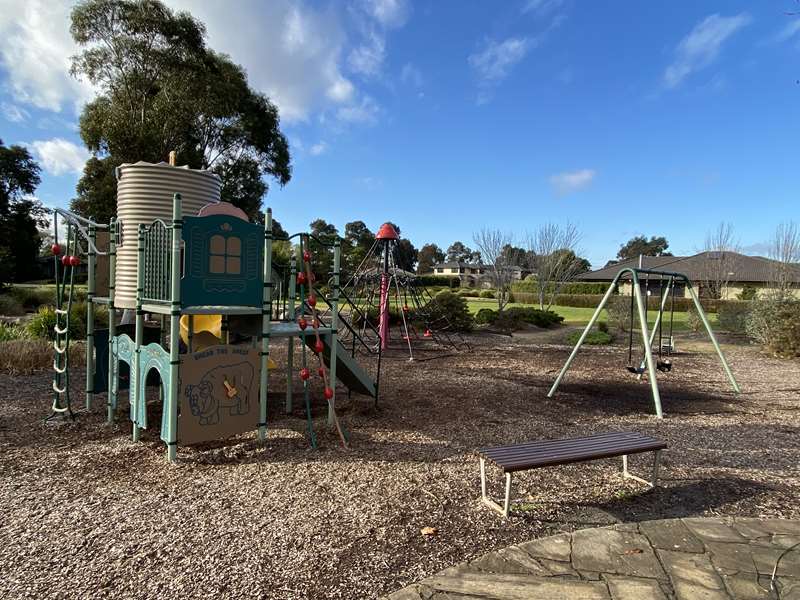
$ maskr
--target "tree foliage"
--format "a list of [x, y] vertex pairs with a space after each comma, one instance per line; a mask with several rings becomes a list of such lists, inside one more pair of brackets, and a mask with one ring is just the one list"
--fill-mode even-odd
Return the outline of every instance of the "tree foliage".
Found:
[[652, 236], [648, 239], [644, 236], [635, 236], [622, 245], [621, 245], [616, 258], [621, 261], [638, 258], [640, 255], [649, 256], [672, 256], [667, 250], [669, 246], [667, 239], [663, 236]]
[[35, 191], [40, 182], [40, 168], [27, 149], [16, 145], [6, 147], [0, 139], [0, 286], [12, 281], [23, 281], [35, 277], [37, 266], [36, 260], [41, 244], [38, 228], [46, 224], [46, 211], [37, 199], [30, 197]]
[[73, 207], [78, 211], [106, 221], [115, 209], [115, 197], [107, 184], [115, 167], [125, 162], [166, 160], [170, 151], [176, 150], [181, 164], [214, 170], [222, 179], [224, 197], [254, 217], [268, 188], [262, 177], [270, 176], [284, 186], [292, 177], [287, 139], [281, 132], [277, 107], [266, 97], [250, 88], [243, 68], [205, 46], [205, 26], [186, 12], [174, 12], [158, 0], [83, 0], [72, 11], [71, 34], [83, 51], [72, 59], [72, 74], [84, 77], [99, 89], [99, 96], [85, 106], [80, 119], [80, 136], [102, 164], [88, 163]]
[[422, 246], [418, 252], [418, 259], [417, 272], [420, 274], [424, 274], [433, 272], [433, 266], [444, 261], [445, 257], [444, 253], [438, 245], [431, 243]]
[[447, 261], [452, 262], [479, 263], [481, 259], [480, 252], [474, 251], [460, 241], [456, 241], [450, 245], [446, 251], [446, 257]]

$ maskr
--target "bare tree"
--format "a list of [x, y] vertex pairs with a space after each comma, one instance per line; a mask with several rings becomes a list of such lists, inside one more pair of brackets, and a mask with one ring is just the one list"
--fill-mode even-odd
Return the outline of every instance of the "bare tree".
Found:
[[502, 311], [509, 301], [510, 297], [510, 285], [513, 279], [513, 271], [511, 267], [516, 264], [519, 257], [509, 255], [507, 248], [512, 247], [513, 236], [509, 233], [485, 227], [473, 234], [473, 241], [497, 291], [498, 310]]
[[551, 307], [564, 284], [569, 282], [584, 270], [583, 262], [577, 255], [580, 236], [576, 226], [570, 223], [563, 226], [553, 223], [549, 223], [539, 227], [535, 232], [527, 234], [527, 246], [526, 259], [529, 263], [528, 267], [535, 275], [535, 284], [540, 306], [543, 310]]
[[770, 246], [769, 257], [773, 260], [771, 277], [773, 289], [780, 295], [784, 295], [797, 285], [800, 274], [800, 229], [796, 223], [790, 221], [778, 225]]
[[734, 274], [733, 270], [736, 256], [740, 248], [739, 243], [734, 234], [733, 226], [729, 223], [722, 222], [713, 230], [707, 233], [703, 249], [706, 254], [702, 262], [701, 273], [702, 292], [704, 296], [716, 299], [722, 299], [727, 290], [728, 284]]

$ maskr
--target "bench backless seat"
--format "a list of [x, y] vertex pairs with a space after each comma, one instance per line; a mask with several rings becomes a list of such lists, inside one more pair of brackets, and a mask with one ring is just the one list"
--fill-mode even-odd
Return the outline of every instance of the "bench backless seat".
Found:
[[[623, 476], [639, 481], [653, 488], [657, 485], [660, 452], [668, 447], [666, 443], [650, 436], [635, 432], [608, 432], [584, 437], [528, 442], [519, 444], [479, 449], [482, 495], [482, 501], [489, 506], [507, 517], [509, 512], [512, 474], [521, 471], [550, 466], [554, 466], [612, 457], [623, 456]], [[506, 484], [504, 505], [502, 506], [488, 497], [485, 470], [485, 461], [489, 461], [502, 469], [505, 475]], [[647, 481], [628, 472], [627, 455], [654, 452], [652, 481]]]

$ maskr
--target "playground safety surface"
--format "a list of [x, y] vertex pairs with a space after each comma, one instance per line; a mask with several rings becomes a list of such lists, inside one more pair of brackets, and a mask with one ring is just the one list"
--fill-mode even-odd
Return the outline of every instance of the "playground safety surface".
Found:
[[[132, 444], [126, 411], [121, 408], [114, 426], [104, 424], [104, 397], [98, 397], [92, 411], [67, 424], [44, 425], [51, 398], [49, 373], [16, 377], [0, 375], [0, 540], [0, 595], [4, 598], [374, 598], [509, 545], [593, 527], [668, 518], [737, 517], [800, 519], [800, 362], [772, 359], [743, 344], [724, 347], [744, 394], [734, 397], [713, 354], [693, 352], [676, 355], [674, 371], [659, 378], [666, 419], [654, 419], [648, 385], [626, 372], [621, 348], [583, 349], [555, 399], [545, 396], [570, 347], [476, 334], [473, 352], [413, 363], [390, 359], [383, 364], [380, 409], [373, 411], [370, 399], [338, 394], [340, 417], [352, 433], [352, 449], [345, 450], [324, 423], [325, 405], [315, 404], [320, 450], [308, 450], [302, 414], [283, 415], [283, 378], [272, 374], [269, 442], [261, 447], [253, 436], [178, 450], [178, 464], [167, 464], [156, 430], [145, 431], [142, 443]], [[646, 493], [638, 483], [621, 479], [618, 459], [527, 472], [518, 476], [516, 515], [505, 521], [481, 505], [476, 447], [585, 434], [628, 429], [663, 438], [670, 447], [663, 457], [660, 488]], [[74, 397], [82, 398], [82, 373], [74, 373]], [[286, 363], [277, 347], [272, 356], [280, 366]], [[421, 535], [424, 527], [436, 528], [434, 535]]]

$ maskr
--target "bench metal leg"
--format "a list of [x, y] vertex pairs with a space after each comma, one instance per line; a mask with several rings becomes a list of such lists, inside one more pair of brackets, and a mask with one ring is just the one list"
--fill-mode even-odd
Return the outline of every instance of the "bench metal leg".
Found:
[[656, 450], [654, 453], [654, 458], [652, 476], [652, 481], [648, 481], [630, 473], [628, 469], [628, 459], [627, 455], [622, 455], [623, 471], [623, 477], [637, 481], [646, 485], [652, 488], [656, 487], [658, 483], [658, 474], [661, 450]]
[[485, 459], [481, 456], [480, 461], [481, 487], [482, 502], [492, 509], [498, 512], [504, 517], [508, 517], [510, 508], [512, 473], [505, 473], [505, 490], [504, 505], [502, 506], [489, 497], [487, 493], [487, 487], [485, 467]]

